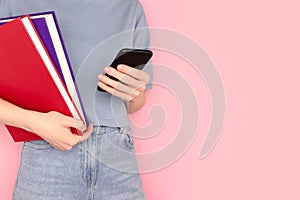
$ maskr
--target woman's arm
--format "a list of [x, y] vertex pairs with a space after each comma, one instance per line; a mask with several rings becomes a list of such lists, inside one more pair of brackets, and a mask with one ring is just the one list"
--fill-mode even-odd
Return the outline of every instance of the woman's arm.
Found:
[[27, 130], [31, 129], [30, 128], [29, 123], [30, 125], [29, 121], [31, 113], [30, 111], [23, 109], [4, 100], [0, 98], [0, 123], [13, 126]]
[[[63, 115], [57, 112], [53, 112], [43, 113], [24, 109], [17, 106], [0, 98], [0, 121], [1, 123], [13, 126], [27, 130], [34, 133], [38, 135], [51, 144], [51, 145], [60, 150], [70, 150], [73, 146], [82, 141], [88, 138], [91, 134], [93, 130], [93, 126], [91, 122], [86, 130], [86, 128], [82, 121]], [[75, 135], [71, 133], [70, 126], [82, 131], [85, 130], [85, 134], [82, 136]]]

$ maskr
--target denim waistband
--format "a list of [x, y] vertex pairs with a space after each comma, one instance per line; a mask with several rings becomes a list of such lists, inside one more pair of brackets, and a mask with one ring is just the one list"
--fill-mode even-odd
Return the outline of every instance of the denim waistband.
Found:
[[103, 126], [99, 125], [101, 126], [94, 126], [94, 133], [101, 133], [112, 132], [118, 130], [118, 131], [122, 128], [120, 127], [115, 127]]
[[109, 133], [112, 132], [116, 131], [123, 132], [123, 130], [127, 130], [132, 129], [128, 126], [124, 127], [113, 127], [107, 126], [97, 125], [95, 126], [94, 127], [94, 133], [101, 134]]

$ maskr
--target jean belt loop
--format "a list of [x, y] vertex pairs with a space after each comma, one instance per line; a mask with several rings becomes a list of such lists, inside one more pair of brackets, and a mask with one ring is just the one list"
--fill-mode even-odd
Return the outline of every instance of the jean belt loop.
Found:
[[94, 129], [94, 131], [97, 135], [100, 131], [101, 127], [99, 126], [95, 126]]

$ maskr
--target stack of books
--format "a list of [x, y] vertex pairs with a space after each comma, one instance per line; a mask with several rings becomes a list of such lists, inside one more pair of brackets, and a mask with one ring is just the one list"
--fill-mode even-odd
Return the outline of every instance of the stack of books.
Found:
[[[75, 82], [74, 76], [63, 41], [55, 14], [52, 10], [51, 12], [39, 13], [0, 19], [0, 98], [10, 102], [25, 109], [33, 110], [41, 112], [57, 111], [63, 114], [86, 122], [85, 114]], [[14, 141], [18, 142], [23, 141], [38, 140], [42, 139], [37, 135], [22, 129], [10, 126], [6, 126]], [[74, 134], [83, 134], [75, 129], [71, 129]]]

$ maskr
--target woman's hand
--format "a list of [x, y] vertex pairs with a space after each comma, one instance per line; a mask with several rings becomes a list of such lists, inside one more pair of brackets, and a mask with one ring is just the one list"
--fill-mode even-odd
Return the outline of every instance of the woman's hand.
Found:
[[106, 67], [104, 71], [111, 76], [116, 78], [121, 81], [116, 81], [102, 74], [99, 74], [98, 80], [99, 79], [98, 85], [99, 87], [115, 96], [119, 97], [125, 101], [132, 101], [137, 97], [144, 91], [149, 80], [149, 76], [145, 71], [136, 69], [128, 66], [126, 65], [122, 65], [122, 64], [117, 66], [117, 70], [111, 67]]
[[[74, 146], [78, 143], [83, 141], [89, 138], [93, 131], [93, 125], [91, 122], [87, 128], [81, 120], [78, 120], [71, 117], [66, 116], [60, 113], [52, 111], [53, 112], [43, 113], [31, 111], [28, 117], [30, 121], [25, 129], [38, 135], [41, 137], [55, 148], [59, 150], [71, 150], [73, 146]], [[74, 135], [71, 131], [71, 127], [75, 128], [83, 132], [83, 136]]]

